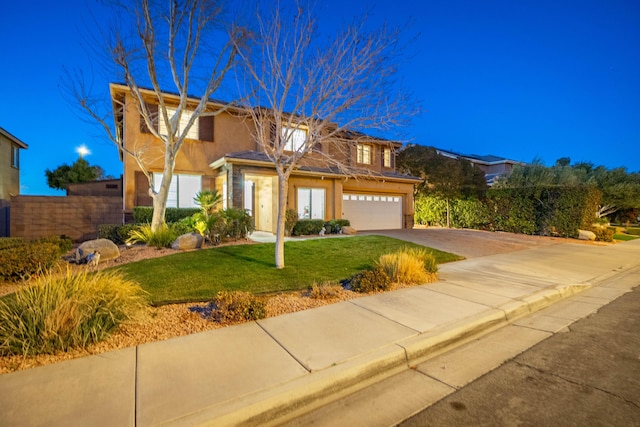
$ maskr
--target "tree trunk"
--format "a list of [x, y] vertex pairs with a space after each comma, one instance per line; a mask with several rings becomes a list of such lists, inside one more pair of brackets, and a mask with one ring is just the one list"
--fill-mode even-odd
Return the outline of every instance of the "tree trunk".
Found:
[[159, 230], [165, 223], [165, 216], [167, 199], [171, 181], [173, 175], [172, 166], [167, 173], [167, 168], [165, 167], [160, 187], [155, 194], [152, 194], [153, 202], [153, 213], [151, 227], [152, 231], [155, 232]]
[[277, 269], [281, 269], [285, 267], [284, 258], [285, 224], [287, 203], [287, 198], [288, 176], [278, 170], [278, 198], [277, 221], [276, 232], [275, 255], [275, 264]]

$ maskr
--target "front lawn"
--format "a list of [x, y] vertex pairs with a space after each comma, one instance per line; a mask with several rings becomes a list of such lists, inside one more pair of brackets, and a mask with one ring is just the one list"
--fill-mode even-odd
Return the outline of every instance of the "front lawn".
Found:
[[[305, 289], [314, 282], [334, 281], [338, 282], [348, 278], [359, 271], [371, 267], [380, 255], [396, 251], [404, 247], [421, 247], [411, 243], [381, 236], [358, 236], [345, 238], [331, 238], [285, 242], [285, 268], [281, 270], [274, 269], [274, 244], [258, 244], [229, 246], [182, 253], [131, 263], [115, 268], [124, 273], [128, 279], [136, 281], [150, 294], [152, 302], [157, 305], [175, 302], [185, 302], [211, 300], [220, 290], [240, 290], [258, 294]], [[459, 256], [429, 248], [439, 264], [464, 259]]]
[[614, 234], [613, 237], [614, 240], [625, 241], [636, 240], [634, 239], [640, 238], [640, 236], [638, 236], [627, 234]]

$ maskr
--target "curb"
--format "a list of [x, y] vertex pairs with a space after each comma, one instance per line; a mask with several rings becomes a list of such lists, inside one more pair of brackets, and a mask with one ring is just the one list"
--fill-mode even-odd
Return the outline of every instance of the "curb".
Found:
[[281, 424], [401, 372], [427, 360], [509, 324], [518, 319], [592, 287], [589, 283], [580, 283], [554, 286], [503, 306], [488, 309], [484, 312], [450, 324], [440, 326], [419, 335], [389, 345], [321, 371], [316, 371], [298, 379], [201, 410], [167, 422], [165, 425], [178, 426], [207, 425], [226, 426], [273, 426]]

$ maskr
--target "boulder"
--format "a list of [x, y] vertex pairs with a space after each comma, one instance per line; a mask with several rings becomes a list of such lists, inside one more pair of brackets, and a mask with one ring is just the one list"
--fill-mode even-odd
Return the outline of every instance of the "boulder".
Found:
[[202, 247], [203, 241], [203, 237], [198, 233], [188, 233], [180, 236], [172, 243], [172, 248], [176, 250], [185, 250], [198, 249]]
[[356, 233], [356, 229], [350, 226], [343, 226], [341, 229], [342, 234], [353, 235], [357, 234]]
[[587, 240], [594, 241], [596, 238], [596, 236], [594, 232], [586, 230], [578, 230], [579, 234], [578, 239], [581, 240]]
[[118, 247], [110, 239], [98, 239], [86, 241], [79, 245], [76, 251], [76, 263], [84, 259], [91, 253], [96, 251], [100, 253], [99, 262], [103, 262], [109, 260], [119, 258], [120, 254]]

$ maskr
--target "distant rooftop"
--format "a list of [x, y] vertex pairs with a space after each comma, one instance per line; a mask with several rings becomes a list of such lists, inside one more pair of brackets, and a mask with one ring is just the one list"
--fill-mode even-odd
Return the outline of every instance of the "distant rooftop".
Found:
[[463, 158], [468, 160], [490, 165], [490, 164], [509, 163], [519, 164], [523, 162], [510, 159], [503, 157], [492, 155], [488, 155], [466, 154], [456, 152], [449, 150], [445, 150], [438, 148], [434, 147], [439, 154], [449, 157], [458, 158]]

